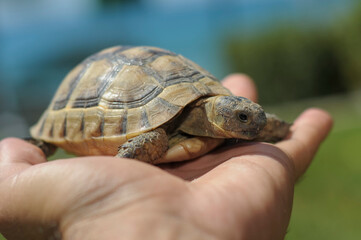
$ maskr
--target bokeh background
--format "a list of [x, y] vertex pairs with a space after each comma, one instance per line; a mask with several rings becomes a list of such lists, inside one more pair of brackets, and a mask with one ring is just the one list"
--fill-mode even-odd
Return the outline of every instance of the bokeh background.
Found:
[[[286, 239], [361, 239], [361, 3], [356, 0], [165, 0], [0, 0], [0, 138], [11, 136], [22, 137], [28, 135], [28, 129], [38, 118], [47, 105], [60, 82], [67, 72], [84, 58], [104, 48], [115, 45], [147, 45], [156, 46], [180, 53], [201, 65], [220, 79], [233, 72], [242, 72], [252, 76], [259, 88], [260, 102], [266, 109], [290, 121], [294, 120], [307, 107], [320, 107], [329, 111], [335, 119], [334, 129], [320, 150], [309, 170], [296, 186], [294, 209]], [[65, 154], [59, 151], [58, 156]]]

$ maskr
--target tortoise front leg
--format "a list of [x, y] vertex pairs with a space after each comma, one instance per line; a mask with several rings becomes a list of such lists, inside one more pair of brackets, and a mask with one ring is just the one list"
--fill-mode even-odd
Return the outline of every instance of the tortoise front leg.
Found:
[[22, 139], [38, 147], [42, 150], [46, 157], [48, 157], [54, 154], [57, 148], [55, 145], [48, 143], [45, 142], [41, 140], [32, 138], [33, 137], [27, 137]]
[[168, 138], [166, 133], [164, 129], [159, 128], [152, 131], [144, 133], [128, 140], [128, 141], [119, 147], [118, 153], [115, 157], [131, 158], [146, 162], [153, 163], [157, 162], [157, 160], [161, 159], [168, 149]]

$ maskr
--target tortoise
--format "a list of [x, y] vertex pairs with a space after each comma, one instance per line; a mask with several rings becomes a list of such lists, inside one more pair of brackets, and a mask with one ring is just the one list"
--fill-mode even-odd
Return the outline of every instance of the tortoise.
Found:
[[288, 134], [289, 124], [272, 115], [266, 114], [261, 106], [243, 97], [234, 96], [211, 74], [193, 62], [182, 56], [160, 48], [144, 46], [135, 47], [129, 46], [116, 46], [101, 51], [87, 58], [73, 69], [62, 82], [49, 106], [40, 119], [31, 129], [31, 142], [42, 148], [48, 157], [58, 147], [77, 155], [107, 155], [132, 158], [151, 163], [171, 162], [188, 160], [203, 155], [223, 143], [225, 139], [236, 139], [264, 141], [279, 141]]

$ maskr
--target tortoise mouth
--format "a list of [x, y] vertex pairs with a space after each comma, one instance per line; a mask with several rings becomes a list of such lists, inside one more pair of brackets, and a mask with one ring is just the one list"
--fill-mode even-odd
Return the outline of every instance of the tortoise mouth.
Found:
[[254, 130], [250, 130], [242, 131], [243, 138], [249, 140], [254, 139], [259, 134], [260, 130], [256, 129]]
[[258, 129], [250, 129], [239, 131], [237, 131], [233, 132], [232, 137], [233, 138], [238, 139], [251, 140], [255, 138], [259, 135], [260, 131], [260, 129], [256, 128]]

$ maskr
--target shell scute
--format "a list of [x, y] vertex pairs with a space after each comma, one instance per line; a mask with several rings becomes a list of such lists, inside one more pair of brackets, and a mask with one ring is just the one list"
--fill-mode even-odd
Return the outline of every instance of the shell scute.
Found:
[[[82, 111], [75, 109], [68, 109], [70, 110], [66, 110], [66, 115], [65, 122], [64, 126], [66, 127], [64, 139], [66, 141], [70, 140], [68, 141], [81, 142], [84, 138], [84, 115], [85, 115], [84, 111]], [[53, 112], [53, 115], [55, 115], [55, 112]], [[59, 140], [57, 141], [61, 142], [63, 141]]]
[[159, 124], [159, 122], [166, 122], [173, 118], [175, 116], [181, 111], [182, 107], [171, 103], [167, 100], [162, 98], [163, 97], [158, 97], [154, 99], [149, 103], [145, 106], [147, 112], [149, 124], [152, 126], [155, 126]]
[[94, 108], [90, 108], [85, 111], [84, 112], [84, 128], [82, 132], [84, 133], [83, 138], [87, 139], [96, 138], [102, 138], [104, 135], [104, 110], [100, 108], [96, 107]]
[[175, 85], [175, 84], [188, 82], [192, 83], [196, 81], [200, 78], [204, 77], [199, 71], [195, 69], [190, 67], [186, 62], [181, 60], [178, 56], [169, 56], [167, 55], [159, 57], [150, 64], [150, 67], [159, 73], [159, 74], [165, 83], [165, 86]]
[[101, 100], [100, 105], [110, 108], [132, 108], [140, 106], [149, 101], [158, 95], [163, 89], [163, 88], [156, 79], [152, 76], [143, 71], [142, 67], [136, 66], [126, 66], [120, 71], [104, 93]]
[[87, 69], [87, 70], [80, 79], [72, 93], [70, 97], [69, 102], [67, 105], [70, 108], [86, 108], [90, 107], [97, 106], [104, 92], [107, 87], [112, 81], [117, 70], [115, 66], [110, 62], [106, 59], [102, 59], [102, 60], [91, 63]]
[[105, 111], [104, 116], [104, 126], [103, 133], [105, 137], [112, 136], [118, 136], [126, 134], [127, 128], [126, 130], [127, 122], [127, 113], [125, 109], [114, 109], [111, 111]]
[[73, 91], [78, 83], [80, 79], [87, 70], [88, 66], [80, 64], [79, 64], [68, 74], [59, 87], [56, 93], [52, 102], [51, 107], [54, 110], [59, 110], [65, 108]]

